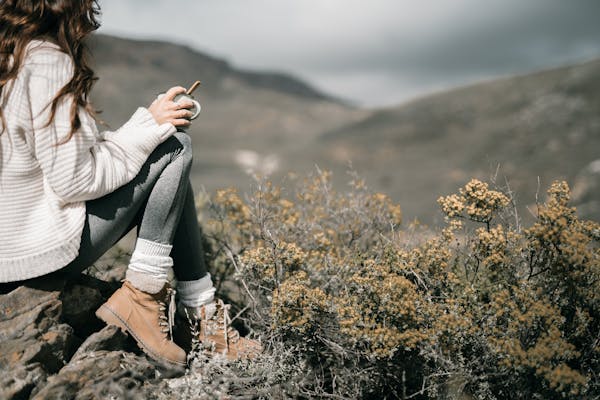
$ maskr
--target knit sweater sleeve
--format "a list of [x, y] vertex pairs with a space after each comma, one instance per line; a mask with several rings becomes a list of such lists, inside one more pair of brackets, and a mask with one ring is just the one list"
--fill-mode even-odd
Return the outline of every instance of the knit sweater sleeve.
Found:
[[73, 65], [69, 56], [59, 51], [54, 51], [50, 55], [46, 54], [44, 59], [33, 62], [28, 86], [33, 126], [33, 150], [42, 170], [46, 184], [64, 204], [95, 199], [113, 191], [128, 182], [136, 176], [149, 155], [159, 144], [175, 132], [175, 127], [170, 124], [158, 125], [149, 111], [144, 108], [138, 108], [129, 121], [116, 131], [98, 135], [94, 119], [81, 107], [79, 111], [81, 126], [69, 140], [68, 136], [71, 128], [70, 111], [73, 98], [67, 95], [59, 102], [54, 119], [49, 123], [53, 98], [71, 78], [73, 73]]

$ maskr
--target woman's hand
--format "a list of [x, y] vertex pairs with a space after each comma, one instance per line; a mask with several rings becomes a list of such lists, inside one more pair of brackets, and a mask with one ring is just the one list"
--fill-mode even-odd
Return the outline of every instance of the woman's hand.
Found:
[[173, 101], [175, 96], [181, 93], [185, 93], [186, 89], [178, 86], [170, 88], [165, 94], [156, 98], [148, 108], [148, 109], [160, 126], [164, 123], [170, 123], [177, 127], [184, 126], [182, 127], [189, 126], [190, 122], [189, 118], [193, 115], [189, 109], [195, 106], [191, 101], [182, 99], [179, 103]]

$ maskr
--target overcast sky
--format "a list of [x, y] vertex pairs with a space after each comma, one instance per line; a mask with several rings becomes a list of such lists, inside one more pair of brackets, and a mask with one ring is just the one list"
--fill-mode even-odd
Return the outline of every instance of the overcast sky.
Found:
[[392, 105], [425, 93], [471, 82], [600, 57], [600, 0], [289, 0], [100, 0], [103, 14], [101, 32], [125, 37], [162, 39], [184, 44], [225, 59], [240, 68], [285, 71], [300, 77], [321, 90], [366, 106]]

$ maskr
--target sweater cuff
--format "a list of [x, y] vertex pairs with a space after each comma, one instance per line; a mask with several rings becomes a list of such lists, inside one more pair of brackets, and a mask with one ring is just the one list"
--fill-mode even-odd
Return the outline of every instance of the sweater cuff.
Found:
[[162, 142], [176, 132], [176, 127], [170, 123], [164, 123], [160, 125], [157, 122], [154, 117], [148, 109], [144, 107], [139, 107], [125, 125], [120, 129], [128, 129], [128, 127], [136, 125], [147, 130], [157, 134]]
[[105, 140], [113, 142], [128, 150], [131, 156], [137, 158], [143, 163], [153, 150], [161, 143], [176, 132], [176, 128], [170, 123], [159, 125], [149, 111], [143, 107], [139, 107], [129, 120], [120, 128], [114, 132], [106, 132], [103, 136]]

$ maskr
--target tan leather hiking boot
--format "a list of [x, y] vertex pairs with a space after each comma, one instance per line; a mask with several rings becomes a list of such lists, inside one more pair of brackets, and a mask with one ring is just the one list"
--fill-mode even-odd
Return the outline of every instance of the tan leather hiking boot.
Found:
[[209, 355], [220, 355], [232, 360], [252, 358], [262, 352], [262, 347], [258, 341], [245, 338], [240, 336], [238, 331], [231, 326], [231, 320], [228, 313], [230, 306], [219, 299], [209, 305], [203, 306], [193, 312], [191, 308], [183, 307], [188, 318], [180, 317], [175, 335], [175, 341], [187, 351], [191, 350], [194, 337], [199, 343], [200, 349]]
[[[110, 325], [114, 325], [129, 333], [137, 342], [141, 349], [153, 359], [180, 367], [185, 367], [187, 363], [187, 357], [185, 351], [173, 342], [170, 337], [174, 311], [174, 291], [167, 285], [159, 292], [155, 294], [150, 294], [143, 292], [136, 288], [128, 281], [124, 281], [123, 285], [96, 311], [96, 316]], [[165, 302], [169, 302], [169, 310]]]

